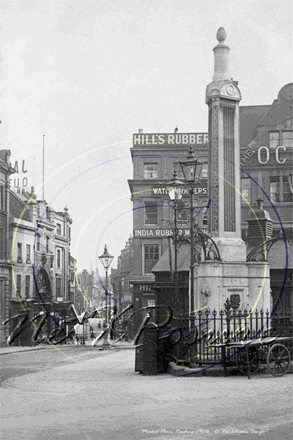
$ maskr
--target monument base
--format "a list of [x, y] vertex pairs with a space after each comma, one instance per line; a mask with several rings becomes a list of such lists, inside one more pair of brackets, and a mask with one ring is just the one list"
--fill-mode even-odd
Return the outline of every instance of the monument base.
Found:
[[236, 262], [234, 261], [241, 262], [245, 262], [246, 260], [247, 251], [245, 242], [239, 238], [234, 238], [212, 237], [217, 246], [219, 250], [222, 261], [227, 262], [231, 261]]
[[242, 262], [218, 262], [206, 261], [198, 264], [195, 268], [195, 284], [194, 288], [195, 294], [194, 302], [195, 310], [201, 309], [207, 306], [211, 311], [214, 309], [218, 311], [224, 309], [224, 305], [227, 299], [231, 300], [231, 297], [235, 298], [239, 297], [239, 306], [240, 310], [261, 309], [265, 311], [271, 309], [270, 280], [270, 271], [268, 263]]

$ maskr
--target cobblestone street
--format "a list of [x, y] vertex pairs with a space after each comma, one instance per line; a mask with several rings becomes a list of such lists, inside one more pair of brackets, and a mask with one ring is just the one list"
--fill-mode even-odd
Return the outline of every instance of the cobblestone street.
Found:
[[[80, 359], [80, 361], [6, 380], [1, 388], [2, 400], [2, 424], [1, 439], [21, 438], [30, 439], [109, 439], [137, 439], [144, 438], [157, 440], [162, 439], [246, 439], [290, 439], [292, 432], [291, 414], [292, 410], [292, 374], [277, 378], [267, 375], [254, 375], [250, 381], [245, 377], [171, 377], [167, 375], [151, 376], [142, 376], [134, 372], [134, 350], [101, 351], [101, 355], [91, 359]], [[51, 349], [51, 356], [53, 361], [54, 353]], [[14, 363], [17, 355], [13, 354]], [[1, 356], [7, 358], [13, 355]]]

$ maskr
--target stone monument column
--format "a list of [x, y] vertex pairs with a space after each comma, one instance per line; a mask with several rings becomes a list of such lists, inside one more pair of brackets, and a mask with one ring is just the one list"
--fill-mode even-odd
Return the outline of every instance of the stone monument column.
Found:
[[222, 261], [246, 261], [246, 247], [241, 237], [241, 214], [240, 185], [240, 156], [239, 133], [239, 103], [241, 99], [241, 95], [237, 82], [230, 77], [229, 68], [229, 54], [230, 48], [224, 44], [226, 37], [226, 31], [221, 26], [217, 33], [218, 44], [214, 49], [214, 74], [212, 82], [206, 88], [206, 102], [209, 107], [209, 153], [208, 157], [209, 171], [209, 197], [211, 201], [208, 213], [209, 217], [209, 234], [217, 244], [220, 252]]

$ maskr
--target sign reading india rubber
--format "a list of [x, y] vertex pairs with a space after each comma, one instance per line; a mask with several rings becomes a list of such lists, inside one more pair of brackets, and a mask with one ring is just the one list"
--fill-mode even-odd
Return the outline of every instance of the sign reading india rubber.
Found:
[[[153, 238], [151, 237], [158, 238], [162, 238], [171, 237], [173, 233], [173, 229], [160, 229], [154, 228], [152, 229], [134, 229], [134, 235], [133, 233], [134, 238]], [[190, 232], [188, 228], [180, 228], [182, 229], [178, 229], [179, 234], [184, 235], [189, 235]]]
[[208, 133], [171, 133], [173, 134], [168, 133], [162, 134], [154, 133], [150, 133], [144, 134], [141, 133], [137, 134], [133, 134], [133, 146], [142, 145], [148, 145], [171, 146], [177, 145], [179, 146], [186, 145], [199, 146], [208, 145]]

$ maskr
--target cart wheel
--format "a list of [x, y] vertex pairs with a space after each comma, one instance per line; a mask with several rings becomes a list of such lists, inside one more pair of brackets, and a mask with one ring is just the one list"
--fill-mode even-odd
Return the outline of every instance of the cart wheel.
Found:
[[285, 345], [281, 344], [275, 344], [270, 347], [267, 357], [267, 366], [269, 371], [272, 375], [276, 377], [280, 377], [287, 373], [289, 369], [290, 365], [290, 355], [289, 351]]
[[[244, 349], [242, 349], [237, 353], [236, 357], [237, 367], [239, 371], [242, 375], [247, 375], [247, 371], [246, 354]], [[248, 355], [250, 368], [250, 372], [253, 373], [257, 371], [259, 367], [260, 363], [260, 361], [257, 350], [248, 350]]]

